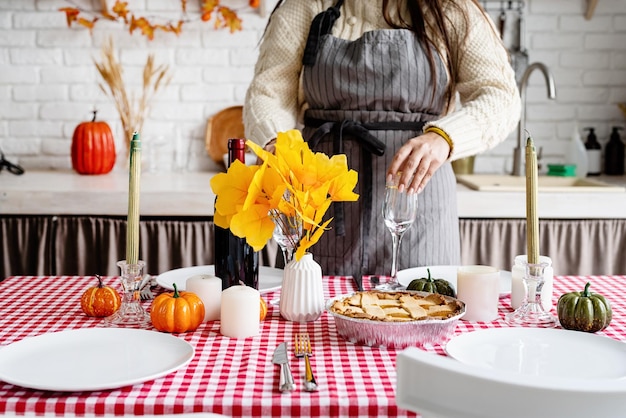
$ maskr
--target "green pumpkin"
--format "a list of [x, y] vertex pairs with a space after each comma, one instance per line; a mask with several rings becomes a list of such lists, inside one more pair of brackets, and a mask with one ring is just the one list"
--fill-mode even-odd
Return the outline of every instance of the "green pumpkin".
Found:
[[430, 269], [427, 269], [428, 274], [428, 278], [421, 278], [412, 280], [407, 287], [407, 290], [422, 291], [432, 293], [436, 293], [447, 296], [456, 297], [455, 292], [450, 282], [444, 279], [433, 279], [431, 276]]
[[612, 311], [610, 303], [601, 295], [589, 291], [590, 283], [588, 282], [582, 292], [572, 292], [561, 295], [558, 301], [557, 307], [558, 317], [562, 327], [566, 329], [588, 332], [595, 332], [603, 330], [610, 324], [612, 317]]

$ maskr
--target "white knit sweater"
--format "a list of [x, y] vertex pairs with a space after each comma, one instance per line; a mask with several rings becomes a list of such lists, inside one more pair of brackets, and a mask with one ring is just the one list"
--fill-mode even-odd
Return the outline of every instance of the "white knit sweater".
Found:
[[[450, 160], [477, 154], [502, 142], [515, 127], [520, 117], [520, 99], [513, 71], [509, 63], [507, 54], [490, 20], [486, 20], [480, 10], [469, 0], [454, 0], [469, 11], [470, 23], [468, 28], [456, 7], [447, 6], [446, 13], [455, 28], [450, 35], [459, 37], [452, 41], [453, 47], [460, 50], [451, 52], [461, 56], [458, 71], [458, 82], [455, 87], [460, 103], [440, 118], [427, 124], [439, 127], [449, 135], [455, 145]], [[301, 118], [307, 105], [304, 101], [301, 82], [302, 57], [311, 22], [316, 15], [334, 4], [335, 0], [286, 0], [273, 15], [262, 43], [254, 77], [248, 90], [244, 107], [244, 121], [246, 137], [262, 145], [275, 137], [277, 132], [301, 127]], [[345, 0], [341, 13], [332, 30], [332, 35], [343, 39], [354, 40], [360, 37], [364, 32], [389, 27], [382, 15], [382, 0]]]

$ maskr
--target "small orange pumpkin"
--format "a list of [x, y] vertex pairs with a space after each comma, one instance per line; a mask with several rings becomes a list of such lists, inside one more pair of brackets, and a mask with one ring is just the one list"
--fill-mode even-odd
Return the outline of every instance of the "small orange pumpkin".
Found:
[[110, 172], [113, 168], [115, 163], [116, 157], [115, 145], [112, 132], [108, 124], [102, 121], [96, 121], [96, 110], [93, 110], [94, 115], [92, 121], [80, 123], [75, 129], [73, 135], [71, 149], [72, 167], [80, 174], [105, 174]]
[[263, 298], [261, 296], [260, 301], [260, 321], [262, 321], [265, 319], [268, 312], [268, 308], [267, 304]]
[[103, 284], [101, 276], [96, 275], [98, 282], [97, 286], [88, 288], [81, 296], [81, 309], [87, 316], [100, 317], [105, 317], [113, 314], [121, 307], [121, 298], [118, 292], [113, 288]]
[[178, 332], [195, 331], [204, 320], [205, 308], [203, 302], [195, 293], [191, 292], [178, 291], [176, 284], [174, 282], [174, 293], [163, 293], [157, 296], [152, 302], [150, 314], [152, 324], [157, 330], [167, 332]]

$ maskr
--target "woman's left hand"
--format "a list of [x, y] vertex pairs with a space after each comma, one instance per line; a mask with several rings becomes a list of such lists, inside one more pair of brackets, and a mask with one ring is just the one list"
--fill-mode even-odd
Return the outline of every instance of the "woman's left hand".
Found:
[[388, 179], [401, 171], [401, 176], [399, 186], [399, 190], [408, 190], [408, 193], [418, 193], [422, 191], [435, 172], [447, 159], [450, 153], [450, 147], [444, 138], [433, 132], [429, 132], [408, 140], [397, 152], [387, 172]]

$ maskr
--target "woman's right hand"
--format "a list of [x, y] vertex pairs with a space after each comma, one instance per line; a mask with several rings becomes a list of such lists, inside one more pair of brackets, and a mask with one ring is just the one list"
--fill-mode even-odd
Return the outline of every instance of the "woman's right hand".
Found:
[[439, 167], [448, 159], [450, 152], [450, 146], [446, 140], [436, 133], [432, 132], [428, 132], [410, 139], [406, 142], [396, 153], [387, 172], [387, 179], [389, 180], [399, 172], [402, 172], [398, 189], [401, 191], [406, 189], [409, 194], [414, 193], [420, 193]]

